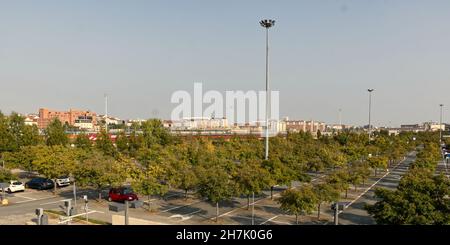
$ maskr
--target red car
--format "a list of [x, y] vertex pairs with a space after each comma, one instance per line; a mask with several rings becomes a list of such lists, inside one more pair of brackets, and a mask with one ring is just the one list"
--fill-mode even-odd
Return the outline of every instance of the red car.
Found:
[[130, 201], [138, 200], [138, 196], [133, 192], [131, 188], [124, 187], [121, 187], [117, 188], [111, 188], [109, 192], [109, 196], [108, 199], [111, 203], [111, 201], [119, 202], [123, 202], [127, 200]]

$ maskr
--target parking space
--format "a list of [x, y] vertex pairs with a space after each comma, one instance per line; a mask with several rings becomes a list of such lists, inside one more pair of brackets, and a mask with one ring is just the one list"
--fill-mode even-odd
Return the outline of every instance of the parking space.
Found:
[[6, 194], [6, 198], [8, 199], [9, 205], [24, 203], [33, 201], [47, 199], [55, 197], [51, 191], [44, 191], [46, 190], [40, 191], [31, 189], [27, 189], [23, 192], [9, 193]]

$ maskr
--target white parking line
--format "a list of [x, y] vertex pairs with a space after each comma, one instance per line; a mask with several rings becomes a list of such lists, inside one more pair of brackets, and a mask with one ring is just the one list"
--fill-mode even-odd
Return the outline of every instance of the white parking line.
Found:
[[[247, 205], [243, 205], [243, 206], [236, 208], [230, 211], [220, 215], [217, 217], [221, 217], [226, 216], [236, 211], [247, 207]], [[258, 199], [258, 200], [249, 204], [252, 205], [257, 204], [259, 202], [270, 198], [271, 197], [266, 197], [264, 198]], [[326, 175], [322, 175], [320, 176], [315, 178], [310, 181], [313, 182], [325, 176]], [[276, 197], [281, 195], [281, 192], [273, 195], [273, 197]], [[214, 217], [210, 219], [213, 220], [216, 218]]]
[[[161, 199], [157, 198], [154, 198], [149, 200], [148, 199], [143, 201], [145, 203], [156, 201]], [[178, 196], [182, 195], [178, 193], [176, 194], [169, 195], [164, 197], [166, 199], [174, 196]]]
[[17, 204], [18, 204], [30, 202], [42, 200], [51, 199], [55, 197], [43, 197], [45, 198], [40, 198], [32, 200], [27, 200], [16, 202], [14, 203]]
[[[339, 214], [343, 212], [343, 211], [350, 206], [355, 202], [358, 200], [371, 189], [380, 181], [386, 177], [388, 175], [392, 173], [393, 172], [389, 171], [386, 173], [369, 187], [363, 192], [348, 204], [344, 207], [344, 210], [342, 210], [339, 213]], [[397, 169], [400, 165], [401, 164], [407, 159], [405, 157], [405, 159], [399, 162], [392, 170], [393, 170]]]
[[159, 212], [163, 213], [166, 212], [167, 212], [181, 208], [190, 206], [204, 201], [205, 200], [201, 200], [190, 204], [179, 206], [173, 207]]
[[16, 194], [15, 193], [14, 197], [25, 198], [23, 199], [34, 200], [38, 200], [35, 198], [33, 198], [20, 195]]
[[274, 216], [267, 220], [261, 223], [260, 225], [262, 225], [266, 223], [271, 221], [280, 216], [281, 215], [278, 215]]
[[183, 215], [186, 216], [187, 216], [195, 214], [200, 212], [204, 210], [199, 209], [201, 210], [194, 211], [190, 213], [186, 214]]
[[40, 204], [41, 206], [44, 205], [55, 204], [61, 202], [68, 201], [69, 200], [73, 200], [71, 199], [62, 199], [64, 200], [60, 200], [52, 202], [51, 202]]
[[291, 223], [279, 221], [272, 220], [273, 223], [276, 223], [286, 225], [293, 225]]

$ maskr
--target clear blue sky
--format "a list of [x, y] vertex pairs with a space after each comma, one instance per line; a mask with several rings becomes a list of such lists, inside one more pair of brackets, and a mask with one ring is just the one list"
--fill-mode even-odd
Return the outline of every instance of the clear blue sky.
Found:
[[36, 112], [40, 106], [63, 110], [73, 107], [94, 110], [103, 114], [103, 93], [109, 93], [109, 113], [125, 118], [169, 117], [173, 106], [170, 102], [172, 92], [180, 89], [192, 91], [194, 82], [203, 82], [206, 90], [264, 90], [264, 31], [257, 22], [262, 18], [276, 18], [276, 26], [271, 31], [271, 74], [272, 88], [280, 91], [281, 115], [299, 119], [312, 119], [335, 123], [338, 119], [338, 109], [342, 108], [343, 123], [367, 124], [368, 87], [376, 88], [373, 99], [373, 120], [376, 125], [408, 123], [439, 119], [439, 103], [450, 104], [450, 1], [377, 0], [246, 1], [176, 0], [156, 1], [67, 0], [13, 1], [0, 0], [0, 109], [7, 114], [12, 110], [24, 113]]

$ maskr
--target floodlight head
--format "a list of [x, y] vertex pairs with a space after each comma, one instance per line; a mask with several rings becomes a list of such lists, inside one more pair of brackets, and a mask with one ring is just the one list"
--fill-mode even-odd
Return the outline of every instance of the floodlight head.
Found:
[[371, 92], [375, 91], [373, 90], [375, 89], [369, 89], [366, 91]]
[[275, 20], [267, 19], [263, 19], [265, 20], [262, 20], [259, 22], [261, 26], [267, 29], [273, 26], [274, 26], [275, 22]]

